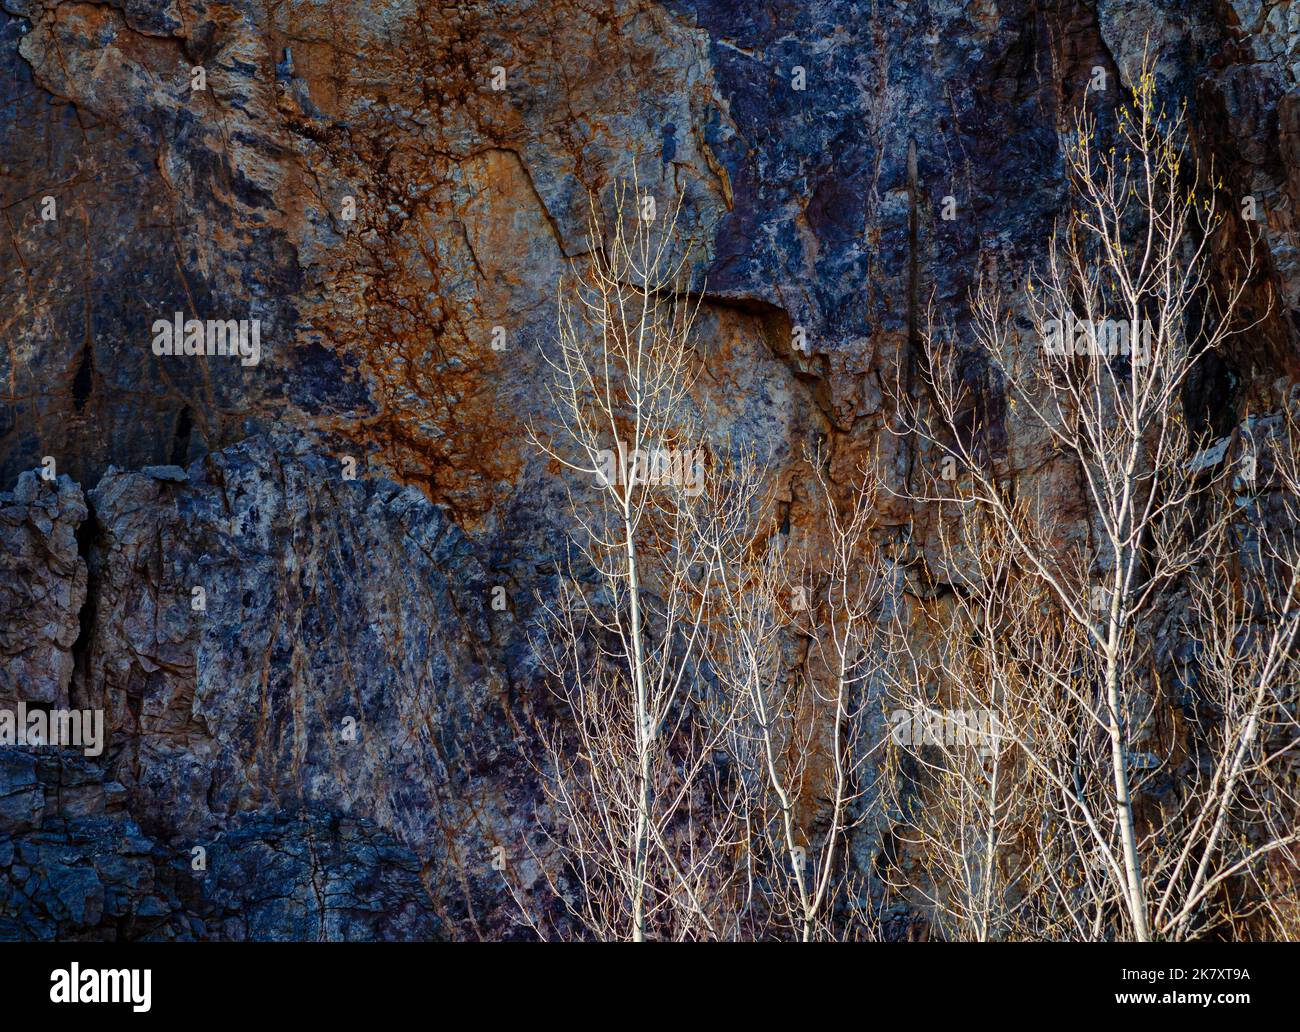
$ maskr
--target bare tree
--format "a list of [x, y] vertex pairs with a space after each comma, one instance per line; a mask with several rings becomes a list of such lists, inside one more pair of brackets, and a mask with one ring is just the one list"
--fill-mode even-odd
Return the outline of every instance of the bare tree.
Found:
[[1029, 731], [1039, 719], [1037, 700], [1024, 688], [1035, 681], [1031, 668], [1043, 653], [1058, 663], [1067, 645], [1043, 614], [1041, 593], [1022, 580], [1015, 555], [994, 529], [963, 520], [956, 528], [939, 527], [941, 552], [964, 560], [949, 572], [950, 591], [898, 591], [889, 616], [889, 655], [881, 670], [890, 707], [891, 760], [885, 780], [906, 869], [893, 871], [892, 886], [907, 898], [920, 901], [943, 938], [982, 941], [1012, 937], [1024, 929], [1043, 892], [1052, 891], [1040, 876], [1054, 844], [1041, 836], [1040, 815], [1053, 809], [1045, 784], [1009, 745], [1004, 726]]
[[685, 299], [686, 248], [674, 253], [676, 210], [658, 218], [634, 186], [617, 188], [610, 222], [603, 223], [593, 199], [589, 258], [575, 268], [575, 281], [559, 292], [558, 350], [547, 358], [554, 376], [549, 388], [559, 428], [556, 440], [533, 437], [548, 455], [580, 480], [568, 493], [578, 530], [557, 596], [542, 601], [548, 617], [546, 657], [572, 722], [573, 742], [552, 741], [551, 803], [581, 888], [580, 917], [595, 935], [644, 940], [652, 926], [665, 938], [719, 936], [719, 902], [729, 892], [728, 858], [735, 849], [734, 807], [723, 793], [708, 792], [712, 755], [727, 724], [700, 720], [692, 696], [707, 614], [697, 602], [715, 571], [706, 543], [695, 532], [691, 510], [702, 494], [706, 458], [685, 404], [694, 377], [689, 339], [696, 303]]
[[[1001, 885], [1001, 921], [1010, 934], [1106, 935], [1116, 917], [1132, 938], [1187, 937], [1197, 929], [1214, 889], [1294, 839], [1275, 823], [1286, 807], [1253, 799], [1295, 741], [1262, 753], [1262, 726], [1285, 723], [1295, 643], [1293, 553], [1268, 545], [1270, 584], [1229, 590], [1229, 535], [1236, 510], [1211, 504], [1223, 478], [1205, 458], [1209, 441], [1188, 425], [1183, 395], [1199, 362], [1248, 326], [1240, 306], [1253, 258], [1227, 283], [1216, 281], [1209, 251], [1221, 218], [1182, 142], [1182, 118], [1159, 107], [1149, 61], [1118, 116], [1115, 147], [1104, 147], [1092, 116], [1081, 112], [1067, 154], [1076, 203], [1049, 243], [1045, 268], [1030, 280], [1019, 322], [986, 279], [973, 304], [975, 339], [1006, 384], [1008, 429], [1074, 472], [1084, 520], [1070, 520], [1068, 495], [1034, 495], [992, 458], [988, 420], [956, 352], [931, 331], [924, 344], [923, 396], [894, 390], [903, 427], [925, 452], [961, 474], [947, 481], [924, 468], [911, 497], [944, 510], [959, 530], [939, 534], [937, 568], [957, 597], [953, 633], [978, 638], [965, 656], [942, 658], [911, 684], [937, 671], [947, 690], [969, 695], [968, 678], [984, 679], [977, 693], [1016, 772], [1017, 785], [1043, 814], [1042, 829], [1028, 841], [1023, 820], [1008, 821], [996, 784], [968, 766], [958, 780], [959, 798], [979, 802], [960, 824], [993, 842], [1022, 825], [1002, 855], [1037, 850], [1034, 863], [1017, 860]], [[1187, 765], [1156, 725], [1163, 690], [1156, 625], [1179, 591], [1191, 592], [1176, 634], [1194, 646], [1197, 667], [1221, 700], [1221, 715], [1197, 740], [1219, 743], [1220, 753]], [[972, 877], [963, 846], [954, 846], [946, 864], [948, 883], [965, 889], [958, 911], [983, 936], [993, 915], [987, 906], [998, 849], [988, 850]], [[1176, 813], [1139, 813], [1135, 801], [1145, 788], [1172, 781], [1179, 788]], [[1239, 819], [1250, 823], [1252, 847], [1238, 848]], [[899, 654], [914, 657], [914, 642], [904, 641]]]
[[[758, 536], [771, 505], [759, 506], [755, 521], [752, 500], [761, 497], [752, 487], [735, 493], [742, 511], [713, 510], [697, 532], [710, 544], [716, 567], [709, 659], [729, 701], [729, 750], [743, 785], [747, 850], [754, 880], [761, 885], [767, 934], [803, 940], [873, 933], [854, 906], [862, 895], [846, 848], [850, 833], [872, 813], [871, 753], [867, 731], [869, 681], [880, 659], [877, 626], [882, 591], [879, 557], [868, 529], [874, 495], [862, 489], [852, 492], [847, 511], [840, 511], [819, 452], [807, 459], [825, 521], [797, 559], [790, 557], [785, 535]], [[757, 485], [752, 456], [742, 456], [729, 478], [734, 485]], [[835, 921], [835, 903], [847, 906], [848, 920]]]
[[[820, 938], [847, 933], [853, 917], [833, 932], [835, 905], [852, 906], [847, 836], [863, 818], [865, 685], [878, 585], [864, 562], [870, 499], [859, 495], [847, 517], [828, 507], [829, 560], [800, 565], [799, 604], [791, 604], [793, 568], [776, 527], [772, 488], [752, 449], [730, 441], [706, 457], [690, 408], [693, 302], [685, 299], [685, 248], [672, 249], [675, 214], [648, 220], [634, 188], [615, 192], [612, 222], [603, 225], [593, 204], [591, 256], [561, 293], [551, 395], [560, 429], [555, 440], [533, 435], [545, 453], [576, 476], [568, 498], [579, 531], [557, 593], [541, 602], [548, 618], [544, 654], [572, 730], [549, 735], [547, 790], [560, 852], [574, 872], [575, 892], [555, 884], [588, 931], [603, 938]], [[827, 500], [831, 490], [817, 461], [814, 476]]]

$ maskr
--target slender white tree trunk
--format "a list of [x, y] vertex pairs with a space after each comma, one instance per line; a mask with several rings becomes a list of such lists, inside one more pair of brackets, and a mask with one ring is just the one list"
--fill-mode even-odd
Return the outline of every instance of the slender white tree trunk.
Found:
[[649, 712], [642, 640], [637, 557], [630, 503], [625, 499], [623, 516], [626, 535], [626, 559], [628, 571], [629, 601], [635, 693], [638, 764], [638, 786], [634, 848], [634, 876], [632, 896], [633, 941], [645, 941], [645, 899], [647, 874], [651, 784], [651, 750], [653, 729]]
[[1122, 721], [1120, 692], [1118, 682], [1118, 659], [1113, 627], [1108, 643], [1106, 661], [1106, 680], [1107, 702], [1110, 712], [1109, 728], [1117, 812], [1121, 836], [1128, 895], [1128, 907], [1137, 941], [1149, 941], [1143, 878], [1137, 847], [1135, 825], [1129, 786], [1127, 749]]

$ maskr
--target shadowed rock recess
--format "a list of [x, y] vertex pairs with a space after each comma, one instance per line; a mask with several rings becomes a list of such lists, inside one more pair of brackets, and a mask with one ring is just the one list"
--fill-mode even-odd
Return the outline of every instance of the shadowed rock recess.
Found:
[[[547, 887], [537, 728], [559, 717], [533, 645], [540, 604], [565, 557], [565, 484], [528, 443], [528, 424], [549, 418], [541, 349], [554, 338], [556, 282], [586, 249], [587, 202], [625, 179], [681, 204], [701, 305], [695, 340], [704, 368], [691, 398], [711, 438], [753, 445], [796, 529], [809, 525], [812, 491], [797, 460], [820, 442], [840, 478], [878, 451], [885, 466], [905, 464], [884, 388], [930, 306], [965, 334], [968, 290], [983, 269], [1014, 299], [1066, 200], [1062, 143], [1096, 66], [1122, 87], [1150, 39], [1162, 94], [1186, 107], [1191, 146], [1222, 175], [1224, 196], [1253, 195], [1260, 209], [1257, 295], [1276, 298], [1270, 315], [1205, 369], [1190, 399], [1222, 436], [1249, 413], [1277, 411], [1297, 374], [1300, 304], [1300, 4], [1254, 0], [663, 0], [396, 0], [392, 3], [0, 0], [0, 232], [0, 703], [103, 710], [103, 753], [0, 746], [0, 939], [451, 939], [532, 937], [496, 863], [506, 855], [518, 890], [561, 914]], [[261, 361], [155, 355], [153, 322], [183, 319], [259, 319]], [[1007, 468], [1075, 512], [1043, 441], [1004, 440]], [[883, 527], [913, 520], [900, 499], [881, 500]], [[862, 836], [852, 859], [868, 870], [884, 836]], [[790, 347], [793, 326], [806, 330], [806, 353]], [[792, 67], [806, 69], [807, 89], [790, 89]], [[986, 401], [1001, 436], [999, 398]]]

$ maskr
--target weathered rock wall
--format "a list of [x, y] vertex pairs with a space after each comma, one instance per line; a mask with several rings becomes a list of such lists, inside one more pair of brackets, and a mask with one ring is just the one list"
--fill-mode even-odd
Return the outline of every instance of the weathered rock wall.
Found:
[[[930, 309], [963, 332], [966, 290], [982, 270], [1015, 295], [1065, 199], [1060, 142], [1096, 68], [1120, 91], [1149, 35], [1171, 104], [1185, 97], [1196, 154], [1219, 173], [1227, 209], [1255, 196], [1262, 221], [1224, 231], [1222, 260], [1258, 231], [1260, 268], [1252, 297], [1274, 311], [1193, 384], [1192, 406], [1222, 433], [1248, 409], [1274, 409], [1295, 375], [1300, 283], [1295, 223], [1300, 4], [1236, 0], [819, 2], [682, 0], [294, 3], [4, 0], [0, 28], [0, 199], [7, 237], [0, 284], [0, 536], [0, 700], [104, 708], [109, 742], [102, 756], [57, 761], [29, 750], [0, 750], [0, 934], [7, 936], [425, 937], [524, 934], [492, 861], [502, 845], [527, 886], [537, 848], [531, 721], [550, 705], [528, 640], [535, 602], [563, 555], [563, 483], [527, 443], [527, 425], [547, 419], [540, 349], [553, 333], [555, 283], [586, 243], [587, 200], [632, 177], [666, 207], [680, 200], [701, 313], [696, 338], [705, 369], [693, 396], [710, 435], [754, 444], [778, 486], [795, 534], [812, 534], [808, 490], [794, 470], [804, 445], [826, 441], [838, 477], [877, 452], [900, 479], [920, 460], [887, 432], [886, 388]], [[262, 361], [156, 356], [150, 347], [154, 319], [261, 319]], [[985, 400], [1009, 470], [1042, 483], [1064, 513], [1078, 502], [1039, 442], [1006, 419], [995, 391]], [[914, 515], [895, 501], [880, 512], [884, 524], [907, 525]], [[506, 587], [508, 610], [489, 608], [494, 586]], [[59, 479], [29, 473], [49, 455]], [[794, 327], [805, 330], [808, 354], [791, 348]]]

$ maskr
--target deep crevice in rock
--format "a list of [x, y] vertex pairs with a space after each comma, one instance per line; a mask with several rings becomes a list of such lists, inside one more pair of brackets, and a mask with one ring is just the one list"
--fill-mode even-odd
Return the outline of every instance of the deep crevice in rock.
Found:
[[72, 383], [72, 393], [73, 401], [76, 412], [82, 412], [93, 388], [93, 355], [91, 346], [87, 344], [82, 351], [80, 361]]

